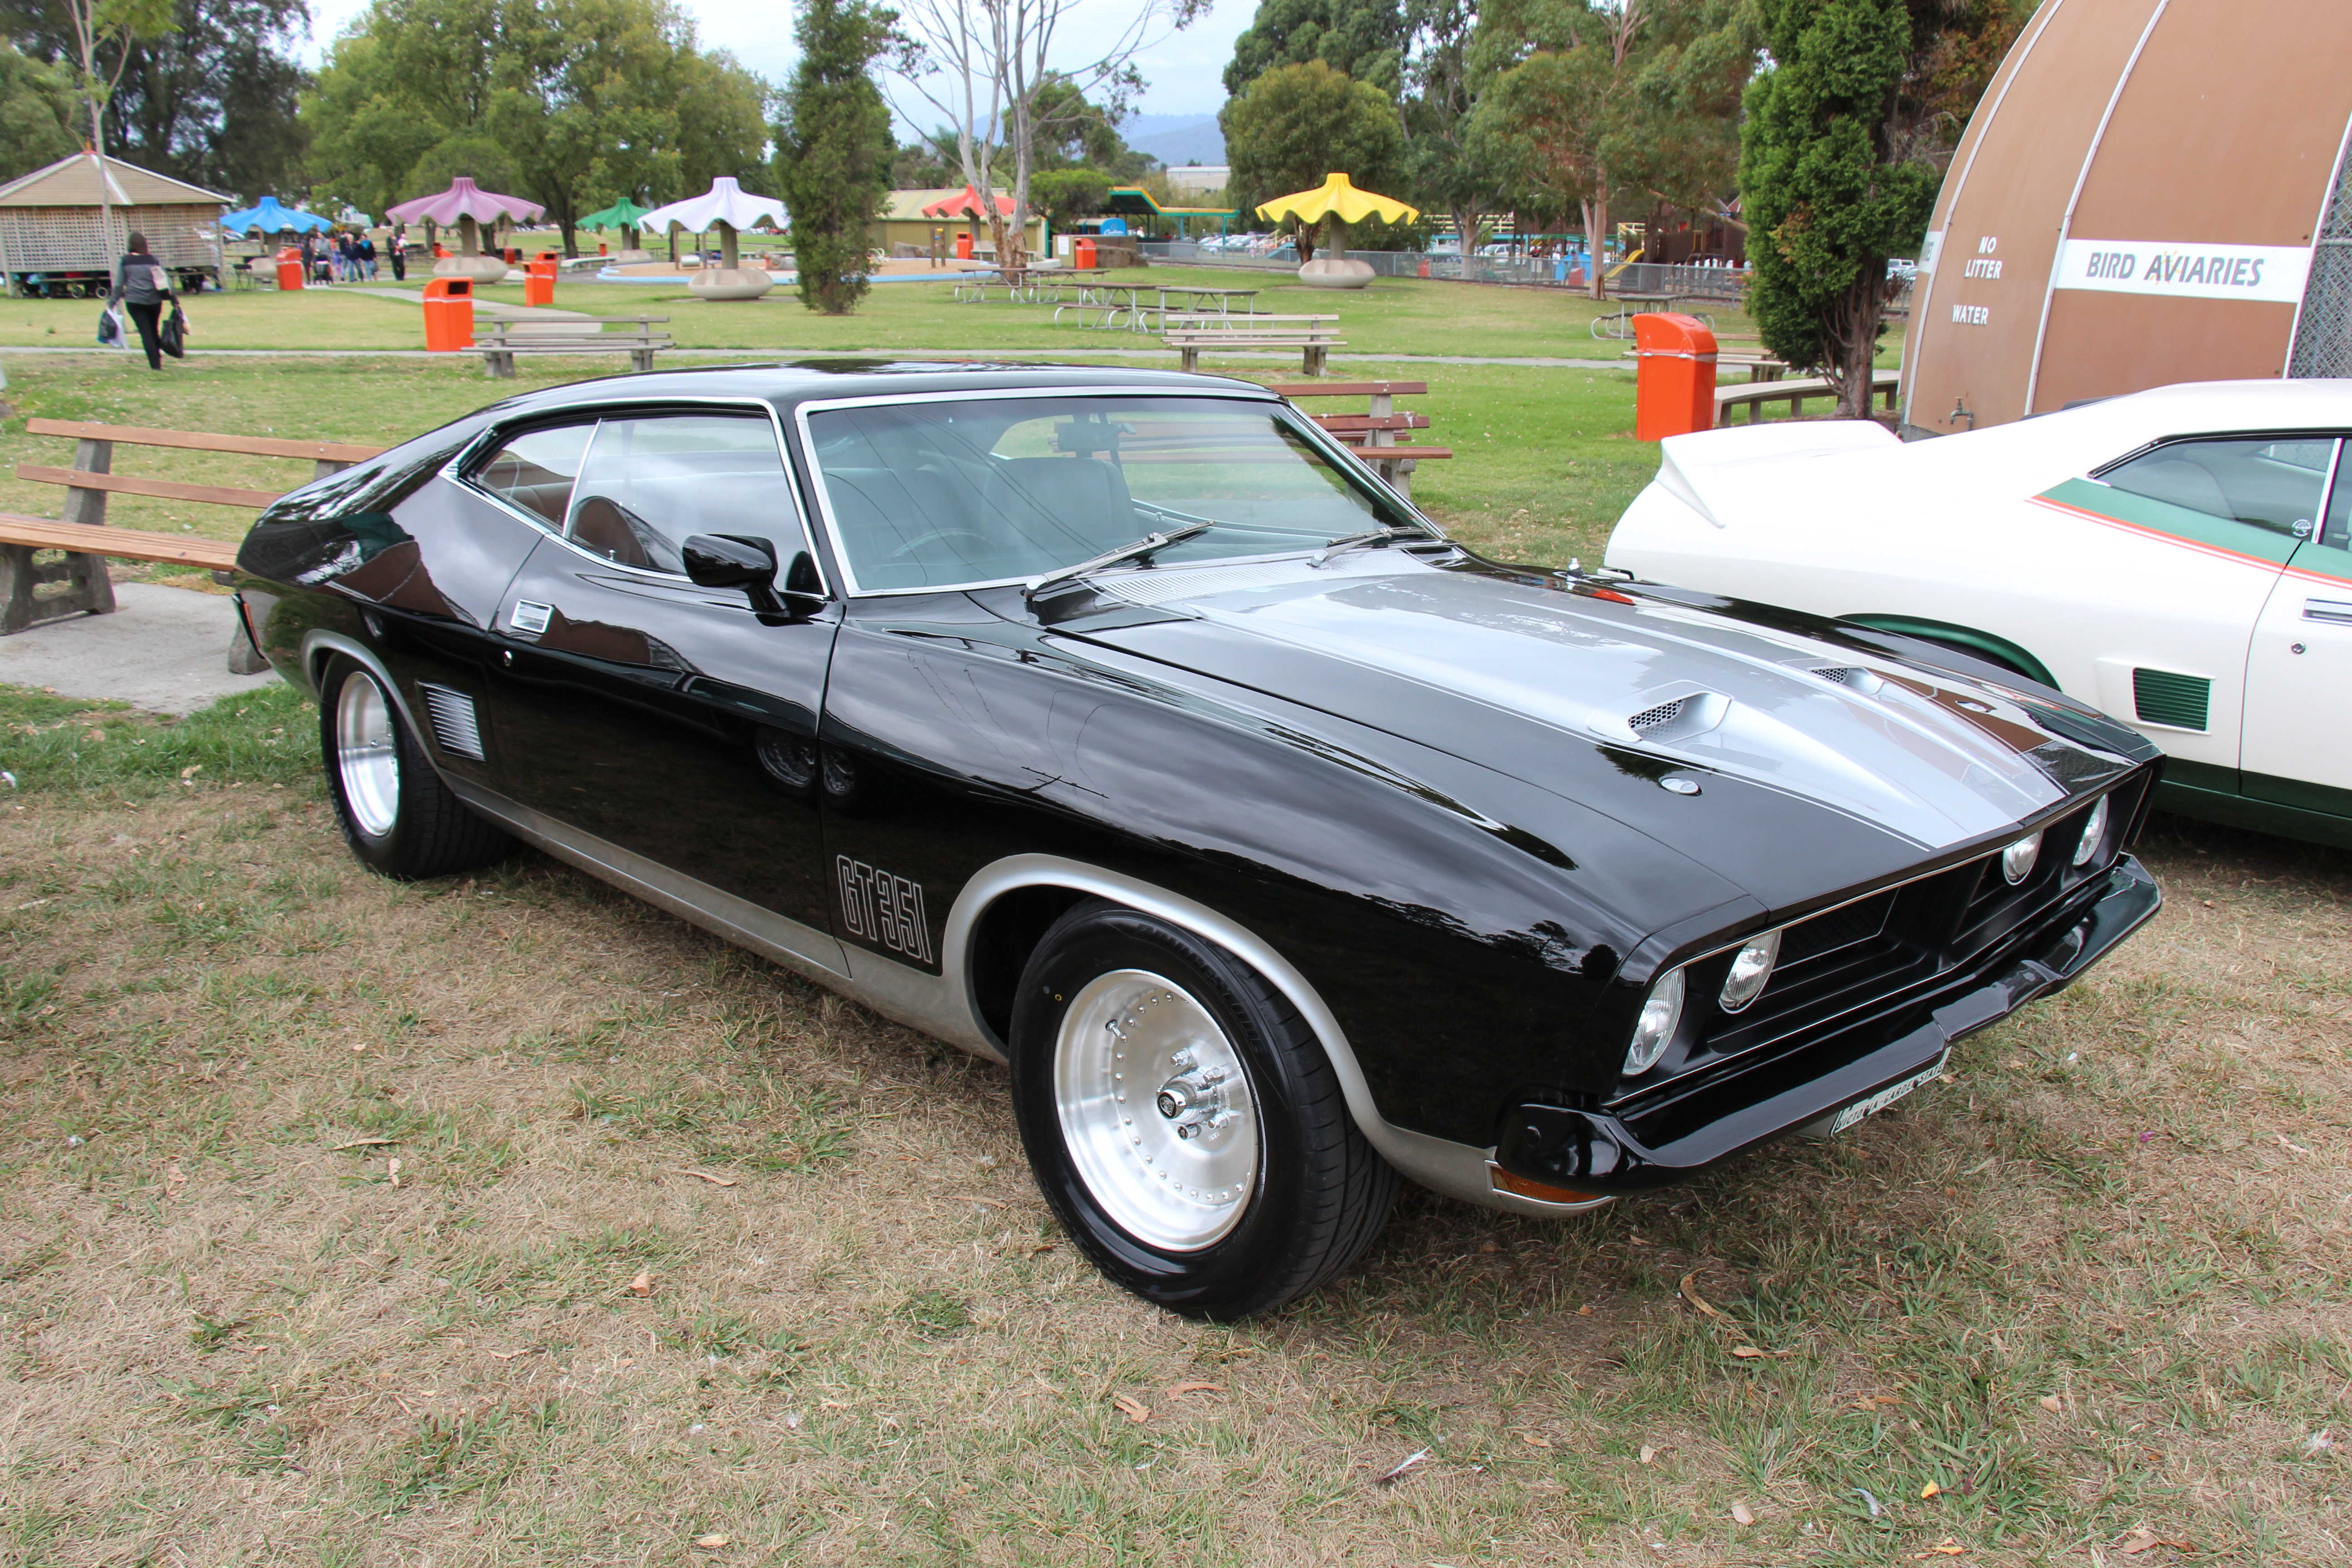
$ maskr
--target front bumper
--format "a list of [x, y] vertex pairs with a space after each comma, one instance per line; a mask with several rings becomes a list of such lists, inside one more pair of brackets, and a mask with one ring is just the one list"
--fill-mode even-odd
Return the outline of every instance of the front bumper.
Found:
[[1934, 993], [1772, 1061], [1722, 1086], [1698, 1125], [1657, 1146], [1646, 1145], [1624, 1121], [1606, 1112], [1541, 1103], [1522, 1104], [1506, 1117], [1495, 1161], [1503, 1170], [1542, 1185], [1598, 1195], [1647, 1191], [1689, 1177], [1748, 1148], [1807, 1126], [1925, 1070], [1955, 1041], [1999, 1021], [2027, 1003], [2063, 988], [2159, 910], [2163, 897], [2153, 878], [2131, 857], [2124, 856], [2087, 903], [2069, 900], [2073, 910], [1974, 974], [1948, 975]]

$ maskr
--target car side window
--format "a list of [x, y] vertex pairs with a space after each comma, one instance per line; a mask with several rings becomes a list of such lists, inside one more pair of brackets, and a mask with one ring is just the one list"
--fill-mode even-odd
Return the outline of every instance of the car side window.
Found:
[[570, 508], [573, 486], [596, 425], [589, 422], [530, 429], [509, 437], [472, 475], [475, 482], [506, 500], [553, 531], [562, 531]]
[[2332, 437], [2189, 440], [2167, 443], [2095, 476], [2111, 488], [2208, 517], [2248, 525], [2294, 540], [2309, 536], [2316, 522], [2337, 443]]
[[601, 423], [572, 494], [565, 535], [580, 548], [625, 565], [684, 575], [682, 544], [690, 535], [719, 533], [768, 540], [783, 563], [805, 547], [772, 425], [761, 415], [650, 415], [609, 418]]
[[2352, 550], [2352, 450], [2347, 450], [2339, 458], [2335, 482], [2330, 496], [2326, 515], [2320, 532], [2320, 543], [2336, 550]]

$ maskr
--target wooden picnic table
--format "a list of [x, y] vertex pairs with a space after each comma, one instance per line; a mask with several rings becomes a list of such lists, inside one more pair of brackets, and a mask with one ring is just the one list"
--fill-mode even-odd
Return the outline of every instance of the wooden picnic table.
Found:
[[[1153, 330], [1150, 318], [1156, 310], [1160, 329], [1165, 329], [1169, 314], [1233, 316], [1236, 300], [1240, 302], [1240, 315], [1253, 314], [1255, 300], [1262, 289], [1201, 286], [1172, 286], [1159, 284], [1123, 284], [1070, 280], [1065, 287], [1076, 286], [1077, 298], [1056, 304], [1055, 319], [1057, 323], [1064, 310], [1100, 311], [1102, 320], [1087, 324], [1108, 328], [1123, 313], [1128, 330], [1139, 332]], [[1190, 303], [1171, 304], [1179, 296]]]

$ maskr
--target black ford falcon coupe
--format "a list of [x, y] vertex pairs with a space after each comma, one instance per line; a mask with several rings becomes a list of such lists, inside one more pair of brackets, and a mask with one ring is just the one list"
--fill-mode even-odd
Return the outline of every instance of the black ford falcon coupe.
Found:
[[2067, 984], [2158, 909], [2158, 889], [2125, 849], [2146, 809], [2157, 758], [2145, 741], [2058, 694], [1926, 643], [1625, 578], [1499, 565], [1459, 547], [1289, 405], [1245, 383], [1149, 372], [853, 362], [636, 375], [515, 397], [291, 494], [266, 511], [241, 549], [240, 606], [260, 651], [319, 698], [328, 779], [349, 844], [366, 864], [402, 879], [460, 872], [524, 840], [925, 1033], [1004, 1062], [1035, 1177], [1069, 1232], [1121, 1286], [1181, 1312], [1226, 1318], [1270, 1309], [1328, 1280], [1372, 1240], [1402, 1175], [1454, 1197], [1527, 1215], [1569, 1215], [1689, 1175], [1780, 1133], [1835, 1131], [1943, 1071], [1951, 1042]]

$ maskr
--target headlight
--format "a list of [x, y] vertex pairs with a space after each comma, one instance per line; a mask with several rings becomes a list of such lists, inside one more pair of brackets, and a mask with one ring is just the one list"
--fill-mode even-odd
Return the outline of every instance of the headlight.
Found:
[[1738, 1013], [1753, 1002], [1769, 982], [1780, 949], [1781, 932], [1778, 928], [1750, 940], [1738, 951], [1730, 966], [1719, 997], [1719, 1005], [1725, 1013]]
[[2088, 864], [2096, 858], [2103, 844], [2109, 820], [2111, 796], [2102, 795], [2084, 822], [2072, 858], [2072, 864], [2078, 868]]
[[2007, 882], [2012, 885], [2021, 883], [2031, 873], [2036, 865], [2042, 846], [2043, 835], [2038, 832], [2008, 846], [2002, 852], [2000, 858], [2001, 871]]
[[1624, 1060], [1623, 1074], [1630, 1078], [1647, 1072], [1659, 1062], [1677, 1029], [1686, 987], [1683, 970], [1678, 966], [1654, 983], [1641, 1009], [1632, 1044]]

